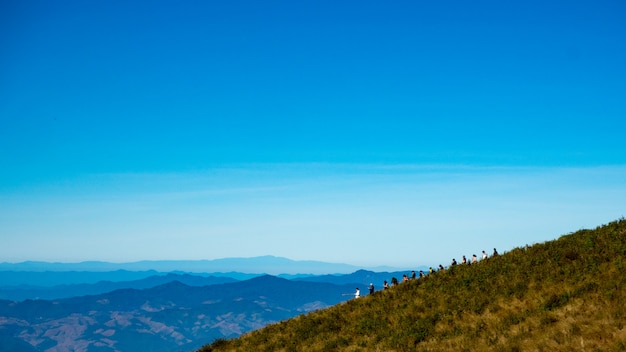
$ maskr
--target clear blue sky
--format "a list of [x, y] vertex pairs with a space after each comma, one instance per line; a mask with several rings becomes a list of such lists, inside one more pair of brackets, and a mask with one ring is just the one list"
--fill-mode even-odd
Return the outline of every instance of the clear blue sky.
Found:
[[0, 261], [42, 260], [72, 262], [87, 260], [200, 259], [270, 255], [372, 266], [447, 265], [452, 257], [546, 241], [585, 227], [593, 227], [626, 216], [626, 4], [622, 1], [184, 1], [3, 1], [0, 9]]

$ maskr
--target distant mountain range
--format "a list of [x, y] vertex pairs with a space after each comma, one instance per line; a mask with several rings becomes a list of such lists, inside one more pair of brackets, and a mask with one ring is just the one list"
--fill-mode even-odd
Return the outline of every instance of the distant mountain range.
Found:
[[192, 273], [176, 272], [136, 271], [117, 270], [108, 272], [74, 271], [50, 271], [40, 272], [18, 271], [0, 271], [0, 287], [17, 286], [40, 287], [49, 287], [65, 285], [92, 284], [103, 282], [120, 282], [142, 280], [153, 276], [182, 275], [188, 274], [198, 277], [225, 277], [240, 280], [245, 280], [263, 275], [261, 274], [248, 274], [235, 272], [225, 273]]
[[[390, 281], [393, 276], [400, 280], [404, 274], [410, 275], [410, 270], [377, 272], [366, 270], [354, 270], [349, 273], [339, 273], [354, 268], [349, 265], [307, 261], [294, 261], [283, 258], [267, 256], [254, 258], [238, 258], [209, 261], [149, 261], [119, 264], [101, 262], [65, 263], [26, 262], [22, 263], [0, 263], [0, 348], [3, 352], [54, 351], [190, 351], [216, 339], [232, 337], [294, 316], [334, 305], [352, 298], [356, 287], [366, 296], [368, 284], [373, 283], [380, 289], [384, 280]], [[278, 277], [260, 273], [261, 269], [282, 274]]]
[[248, 331], [304, 313], [334, 305], [351, 298], [355, 289], [354, 283], [341, 285], [319, 282], [294, 281], [266, 275], [243, 281], [197, 287], [174, 281], [148, 289], [122, 289], [102, 294], [54, 300], [27, 300], [20, 302], [0, 300], [0, 345], [4, 352], [53, 351], [191, 351], [217, 338], [237, 336]]
[[[125, 271], [107, 272], [0, 272], [0, 299], [18, 301], [30, 299], [43, 299], [48, 300], [100, 294], [120, 289], [145, 289], [175, 281], [181, 282], [186, 285], [199, 287], [225, 283], [230, 283], [247, 280], [261, 275], [230, 272], [232, 273], [215, 273], [202, 275], [185, 273], [158, 273], [153, 271], [143, 272], [129, 272]], [[377, 288], [381, 288], [383, 281], [396, 277], [399, 281], [404, 274], [410, 275], [408, 271], [396, 272], [375, 272], [363, 270], [359, 270], [353, 273], [342, 275], [338, 274], [313, 276], [286, 275], [284, 278], [296, 281], [332, 283], [338, 285], [344, 285], [348, 284], [366, 287], [372, 282]], [[136, 277], [140, 278], [136, 280], [124, 280], [122, 279]], [[65, 283], [68, 282], [82, 282], [79, 279], [83, 279], [82, 283]], [[104, 277], [109, 280], [95, 280]], [[148, 274], [152, 276], [143, 277]]]
[[[66, 298], [89, 295], [95, 295], [122, 289], [145, 289], [154, 287], [165, 284], [170, 282], [177, 281], [189, 286], [207, 286], [225, 283], [231, 283], [240, 281], [230, 277], [218, 277], [212, 276], [206, 277], [187, 274], [178, 274], [170, 273], [165, 275], [155, 275], [137, 280], [129, 281], [100, 281], [96, 283], [66, 284], [48, 287], [27, 285], [9, 286], [0, 286], [0, 299], [18, 301], [22, 301], [28, 299], [43, 299], [48, 300]], [[6, 276], [7, 272], [0, 272], [0, 277]], [[88, 272], [82, 272], [83, 277], [91, 273]]]
[[[125, 263], [114, 263], [94, 261], [75, 263], [57, 263], [30, 261], [18, 263], [0, 263], [0, 271], [60, 272], [69, 271], [108, 272], [121, 270], [137, 272], [142, 271], [173, 272], [204, 273], [229, 272], [238, 272], [252, 274], [286, 275], [307, 274], [317, 275], [326, 274], [344, 274], [353, 272], [362, 268], [351, 265], [338, 263], [330, 263], [318, 261], [302, 261], [273, 256], [260, 256], [248, 258], [227, 258], [211, 260], [176, 260], [154, 261], [141, 261]], [[399, 269], [388, 267], [363, 268], [378, 271], [393, 271]]]

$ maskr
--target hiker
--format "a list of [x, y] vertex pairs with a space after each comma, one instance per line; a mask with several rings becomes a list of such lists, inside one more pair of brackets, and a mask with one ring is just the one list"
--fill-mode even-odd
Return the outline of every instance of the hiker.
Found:
[[360, 297], [360, 292], [359, 288], [356, 288], [354, 295], [355, 296], [354, 298], [356, 299]]
[[421, 269], [420, 271], [419, 276], [420, 279], [424, 277], [424, 273]]
[[440, 271], [446, 270], [445, 269], [440, 263], [438, 269]]
[[397, 278], [393, 277], [392, 277], [391, 281], [393, 287], [394, 286], [398, 285], [398, 281]]
[[464, 254], [462, 257], [462, 264], [467, 264], [467, 260]]
[[383, 284], [383, 288], [384, 290], [389, 289], [389, 285], [387, 281], [385, 280]]
[[432, 274], [434, 271], [432, 267], [430, 267], [429, 270], [429, 274]]
[[411, 278], [411, 279], [415, 280], [413, 279], [416, 279], [416, 275], [415, 271], [412, 271]]
[[482, 252], [482, 258], [483, 260], [488, 258], [488, 256], [484, 250]]
[[457, 263], [455, 259], [453, 257], [451, 264], [451, 266], [453, 266], [457, 265]]
[[498, 256], [498, 253], [495, 247], [494, 249], [493, 254], [494, 258], [496, 256]]
[[405, 273], [403, 276], [403, 282], [407, 282], [408, 281], [408, 277]]
[[370, 283], [369, 288], [369, 294], [373, 294], [375, 290], [373, 283]]
[[477, 262], [477, 255], [475, 254], [473, 254], [471, 263], [474, 264], [478, 263]]

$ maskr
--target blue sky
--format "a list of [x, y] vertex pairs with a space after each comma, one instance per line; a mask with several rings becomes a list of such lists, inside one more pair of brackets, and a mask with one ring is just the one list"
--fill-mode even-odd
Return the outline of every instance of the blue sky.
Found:
[[130, 261], [149, 259], [208, 259], [272, 254], [297, 259], [333, 261], [366, 266], [383, 265], [405, 266], [446, 264], [452, 259], [495, 247], [505, 250], [614, 220], [626, 215], [626, 6], [622, 1], [579, 2], [575, 1], [403, 1], [388, 3], [368, 1], [188, 1], [181, 4], [169, 1], [3, 1], [0, 5], [0, 169], [0, 261], [46, 260], [72, 262], [85, 260]]

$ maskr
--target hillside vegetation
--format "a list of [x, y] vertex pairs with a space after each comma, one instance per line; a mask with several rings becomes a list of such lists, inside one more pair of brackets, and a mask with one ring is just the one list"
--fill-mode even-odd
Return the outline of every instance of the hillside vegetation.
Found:
[[592, 230], [583, 230], [563, 236], [557, 240], [516, 249], [473, 265], [460, 265], [361, 298], [274, 324], [232, 340], [221, 339], [203, 347], [201, 351], [499, 351], [626, 351], [626, 220], [622, 219]]

